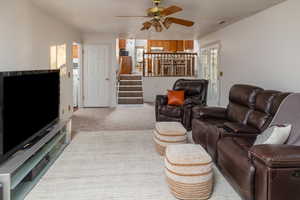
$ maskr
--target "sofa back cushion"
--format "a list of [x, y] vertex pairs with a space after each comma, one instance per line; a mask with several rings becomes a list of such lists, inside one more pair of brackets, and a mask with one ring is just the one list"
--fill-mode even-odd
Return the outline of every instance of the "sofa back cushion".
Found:
[[195, 79], [180, 79], [176, 81], [173, 87], [173, 90], [184, 90], [186, 98], [190, 97], [197, 96], [201, 98], [206, 101], [207, 95], [208, 82], [207, 80]]
[[262, 131], [268, 126], [271, 121], [273, 117], [271, 110], [274, 100], [279, 93], [280, 95], [280, 92], [271, 90], [264, 90], [266, 91], [261, 91], [257, 94], [255, 104], [253, 110], [249, 115], [249, 117], [247, 121], [247, 124], [256, 128]]
[[246, 106], [245, 106], [230, 102], [227, 108], [227, 111], [228, 119], [231, 121], [240, 123], [245, 124], [250, 111], [252, 111]]
[[258, 87], [249, 85], [245, 85], [237, 84], [232, 87], [229, 94], [229, 101], [238, 104], [251, 108], [255, 105], [256, 97], [257, 93], [261, 91], [263, 91], [263, 89]]
[[264, 90], [260, 88], [255, 86], [245, 85], [235, 85], [230, 89], [229, 100], [230, 102], [227, 108], [228, 118], [232, 121], [241, 123], [246, 124], [248, 119], [249, 115], [254, 107], [256, 100], [256, 96], [258, 92], [262, 91]]

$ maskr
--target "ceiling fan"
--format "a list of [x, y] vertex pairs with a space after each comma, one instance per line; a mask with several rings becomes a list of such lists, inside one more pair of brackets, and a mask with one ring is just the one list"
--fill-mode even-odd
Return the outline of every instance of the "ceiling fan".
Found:
[[178, 18], [170, 17], [169, 16], [178, 12], [182, 11], [183, 9], [179, 7], [174, 5], [167, 8], [162, 7], [160, 6], [161, 0], [153, 0], [154, 7], [148, 9], [147, 12], [147, 16], [117, 16], [120, 17], [141, 17], [152, 18], [152, 19], [143, 23], [143, 28], [142, 26], [141, 31], [148, 30], [152, 27], [154, 27], [157, 32], [162, 32], [164, 26], [168, 30], [172, 24], [177, 24], [185, 26], [190, 27], [194, 25], [194, 22]]

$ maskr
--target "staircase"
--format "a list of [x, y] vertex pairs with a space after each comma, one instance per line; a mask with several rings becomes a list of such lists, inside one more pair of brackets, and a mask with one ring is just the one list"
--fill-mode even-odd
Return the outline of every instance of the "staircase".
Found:
[[140, 75], [128, 74], [122, 74], [124, 75], [120, 75], [120, 80], [118, 84], [118, 104], [142, 104], [144, 103], [143, 98], [143, 93], [142, 76]]

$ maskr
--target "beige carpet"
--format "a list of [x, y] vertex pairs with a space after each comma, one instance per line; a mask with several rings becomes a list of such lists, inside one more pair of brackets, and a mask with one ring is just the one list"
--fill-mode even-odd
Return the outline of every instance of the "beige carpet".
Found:
[[145, 105], [123, 106], [119, 106], [115, 108], [92, 108], [80, 109], [74, 113], [73, 120], [73, 130], [77, 132], [82, 131], [90, 131], [113, 130], [145, 130], [154, 128], [155, 119], [155, 115], [154, 106], [150, 104], [143, 104]]
[[[28, 196], [25, 200], [176, 200], [170, 193], [165, 183], [163, 169], [163, 160], [155, 151], [152, 139], [152, 131], [148, 130], [146, 131], [104, 131], [87, 133], [83, 132], [78, 133], [62, 155], [46, 174], [39, 183]], [[241, 200], [221, 175], [217, 169], [215, 169], [215, 186], [213, 195], [211, 200]]]

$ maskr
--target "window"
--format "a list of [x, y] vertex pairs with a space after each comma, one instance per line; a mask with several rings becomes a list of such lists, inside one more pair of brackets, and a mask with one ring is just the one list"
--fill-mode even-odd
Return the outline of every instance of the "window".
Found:
[[51, 69], [61, 69], [61, 75], [66, 75], [67, 73], [67, 65], [66, 67], [67, 61], [67, 48], [66, 44], [62, 44], [64, 45], [54, 45], [50, 47], [50, 63]]

